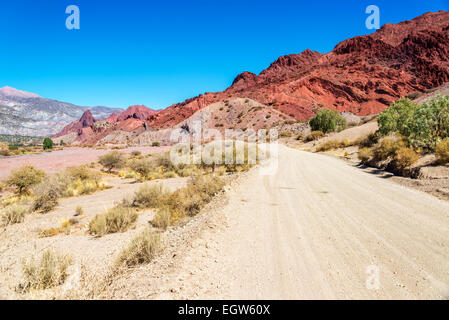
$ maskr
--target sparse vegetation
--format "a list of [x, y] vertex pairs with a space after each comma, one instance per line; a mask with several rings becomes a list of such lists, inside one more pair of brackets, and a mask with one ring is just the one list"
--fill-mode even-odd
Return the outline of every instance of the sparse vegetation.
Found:
[[96, 215], [93, 220], [89, 224], [89, 233], [100, 237], [107, 234], [119, 232], [124, 232], [133, 226], [138, 216], [137, 212], [132, 208], [120, 206], [115, 207], [110, 209], [105, 213]]
[[152, 142], [152, 146], [155, 147], [159, 147], [160, 146], [160, 142], [154, 141], [156, 142]]
[[42, 255], [41, 259], [37, 261], [33, 259], [23, 261], [23, 266], [24, 282], [19, 286], [25, 291], [32, 289], [43, 290], [63, 284], [68, 276], [67, 269], [73, 262], [72, 258], [66, 255], [62, 255], [47, 249]]
[[309, 121], [309, 123], [313, 131], [321, 131], [324, 133], [334, 132], [338, 132], [346, 128], [347, 126], [346, 120], [336, 111], [331, 109], [323, 108], [317, 112], [317, 115]]
[[32, 165], [27, 165], [17, 170], [12, 172], [7, 181], [8, 185], [16, 187], [19, 194], [24, 194], [28, 192], [29, 188], [40, 183], [44, 179], [46, 175], [44, 171], [36, 169]]
[[75, 210], [75, 215], [73, 216], [80, 216], [83, 214], [83, 210], [84, 211], [82, 206], [80, 205], [78, 205]]
[[151, 262], [153, 259], [162, 248], [161, 243], [160, 234], [153, 230], [148, 228], [143, 231], [131, 241], [127, 247], [122, 250], [118, 257], [116, 261], [116, 267], [125, 266], [130, 267], [142, 264]]

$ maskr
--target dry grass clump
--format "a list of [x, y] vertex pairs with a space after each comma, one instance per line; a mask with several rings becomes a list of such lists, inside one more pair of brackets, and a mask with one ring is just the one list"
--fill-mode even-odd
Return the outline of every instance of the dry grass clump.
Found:
[[118, 257], [116, 261], [116, 267], [125, 266], [130, 267], [135, 266], [140, 264], [149, 263], [157, 254], [161, 249], [162, 245], [161, 244], [160, 234], [157, 232], [148, 228], [143, 231], [131, 241], [127, 247], [122, 250]]
[[63, 233], [67, 235], [71, 234], [71, 228], [73, 225], [77, 225], [80, 221], [77, 219], [72, 218], [61, 223], [61, 226], [56, 228], [51, 228], [44, 230], [40, 233], [40, 237], [44, 238], [48, 237], [52, 237]]
[[25, 291], [32, 289], [43, 290], [63, 284], [68, 276], [67, 269], [73, 262], [72, 258], [66, 255], [62, 255], [47, 249], [42, 255], [41, 259], [37, 261], [33, 258], [29, 260], [23, 260], [23, 267], [24, 281], [19, 287]]
[[201, 176], [195, 177], [191, 183], [187, 186], [178, 190], [171, 194], [166, 203], [169, 207], [173, 216], [171, 220], [176, 220], [176, 217], [193, 216], [197, 214], [204, 205], [210, 202], [213, 197], [224, 187], [224, 181], [218, 177], [211, 175], [206, 176]]
[[73, 216], [78, 216], [82, 215], [84, 211], [82, 206], [80, 205], [78, 205], [75, 210], [75, 215]]
[[32, 186], [39, 184], [44, 179], [46, 175], [44, 171], [36, 169], [30, 165], [26, 165], [17, 170], [13, 171], [10, 175], [7, 181], [7, 185], [13, 186], [17, 188], [17, 193], [22, 194], [26, 194]]
[[373, 152], [371, 148], [370, 148], [364, 147], [366, 148], [360, 148], [358, 152], [358, 158], [363, 164], [367, 164], [373, 157]]
[[342, 148], [346, 148], [353, 145], [349, 140], [345, 139], [343, 140], [329, 140], [323, 143], [317, 148], [317, 152], [323, 152]]
[[395, 161], [396, 166], [400, 169], [404, 169], [412, 165], [418, 161], [420, 157], [419, 156], [412, 148], [404, 147], [403, 147], [396, 151], [394, 159]]
[[172, 223], [171, 219], [172, 217], [171, 216], [169, 207], [164, 207], [158, 209], [151, 223], [154, 227], [166, 230], [171, 223]]
[[157, 208], [164, 204], [165, 200], [170, 193], [164, 188], [162, 184], [158, 183], [160, 184], [145, 185], [139, 188], [139, 190], [135, 192], [134, 198], [132, 202], [132, 207], [145, 208]]
[[310, 134], [305, 137], [305, 142], [308, 142], [317, 140], [323, 137], [324, 137], [325, 134], [321, 131], [312, 131]]
[[4, 209], [2, 213], [0, 215], [0, 223], [3, 227], [4, 226], [15, 224], [23, 222], [28, 211], [28, 208], [22, 205], [16, 203]]
[[389, 158], [393, 158], [398, 150], [402, 148], [406, 147], [406, 143], [403, 137], [398, 136], [400, 137], [387, 137], [381, 140], [379, 144], [373, 149], [375, 159], [379, 161], [385, 160]]
[[89, 233], [100, 237], [107, 234], [119, 232], [124, 232], [134, 225], [137, 219], [138, 215], [136, 211], [132, 208], [120, 206], [118, 206], [108, 210], [106, 213], [96, 215], [93, 220], [89, 223], [88, 230], [89, 228]]
[[449, 163], [449, 138], [447, 138], [437, 143], [436, 148], [436, 154], [438, 161], [440, 164], [444, 164]]

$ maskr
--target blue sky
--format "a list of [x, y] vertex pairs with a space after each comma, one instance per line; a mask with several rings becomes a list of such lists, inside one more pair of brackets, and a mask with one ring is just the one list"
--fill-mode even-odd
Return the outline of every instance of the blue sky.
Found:
[[[151, 108], [160, 109], [204, 92], [225, 90], [239, 72], [248, 71], [259, 73], [280, 55], [299, 53], [307, 48], [328, 53], [339, 42], [347, 38], [372, 32], [365, 27], [365, 8], [372, 3], [380, 7], [381, 13], [381, 25], [411, 19], [428, 11], [449, 10], [449, 0], [367, 1], [362, 0], [332, 1], [274, 0], [205, 1], [83, 0], [2, 0], [0, 4], [0, 87], [8, 85], [23, 90], [33, 92], [45, 97], [87, 106], [100, 105], [125, 108], [134, 104], [144, 104]], [[78, 5], [81, 13], [81, 29], [69, 31], [65, 28], [66, 8], [70, 4]]]

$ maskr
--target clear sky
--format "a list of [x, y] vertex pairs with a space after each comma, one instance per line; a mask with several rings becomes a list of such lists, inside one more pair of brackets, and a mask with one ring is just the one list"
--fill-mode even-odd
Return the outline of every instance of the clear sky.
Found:
[[[243, 71], [260, 72], [281, 55], [299, 53], [307, 48], [328, 53], [339, 42], [347, 38], [373, 32], [365, 28], [365, 8], [372, 3], [381, 9], [381, 25], [411, 19], [428, 11], [449, 10], [449, 0], [371, 0], [321, 1], [285, 0], [229, 0], [225, 1], [205, 0], [162, 1], [140, 0], [0, 0], [0, 86], [10, 86], [46, 97], [85, 106], [99, 105], [124, 108], [134, 104], [144, 104], [152, 108], [159, 109], [205, 92], [223, 90], [231, 84], [235, 76]], [[67, 30], [65, 25], [67, 5], [79, 5], [81, 21], [80, 30]]]

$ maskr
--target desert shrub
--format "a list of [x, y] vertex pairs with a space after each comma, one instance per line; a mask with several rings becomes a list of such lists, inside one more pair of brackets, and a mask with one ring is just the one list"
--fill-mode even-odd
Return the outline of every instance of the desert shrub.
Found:
[[23, 267], [24, 281], [20, 287], [24, 290], [36, 289], [43, 290], [63, 284], [68, 276], [67, 269], [73, 262], [72, 258], [69, 256], [56, 253], [50, 250], [46, 250], [42, 255], [41, 259], [37, 261], [33, 258], [29, 260], [23, 260]]
[[2, 192], [4, 188], [4, 185], [1, 181], [0, 183], [0, 192]]
[[137, 150], [136, 151], [132, 151], [131, 155], [132, 157], [136, 157], [141, 156], [141, 152]]
[[66, 170], [66, 174], [73, 180], [80, 180], [85, 181], [90, 180], [95, 182], [99, 182], [101, 179], [101, 177], [99, 173], [91, 169], [90, 169], [88, 165], [82, 165], [80, 166], [76, 166], [67, 168]]
[[161, 249], [161, 245], [160, 234], [153, 230], [148, 228], [143, 231], [130, 242], [128, 246], [121, 251], [116, 261], [116, 267], [125, 266], [130, 267], [142, 264], [151, 262], [152, 260], [157, 254]]
[[40, 183], [44, 179], [46, 175], [44, 171], [36, 169], [32, 165], [27, 165], [17, 170], [12, 172], [7, 181], [8, 185], [16, 187], [19, 194], [23, 194], [28, 192], [29, 188]]
[[324, 108], [317, 112], [317, 115], [309, 121], [309, 123], [313, 131], [321, 131], [325, 133], [332, 132], [337, 132], [342, 130], [346, 128], [347, 126], [346, 120], [335, 110]]
[[14, 224], [21, 223], [24, 221], [26, 213], [27, 213], [28, 209], [24, 206], [18, 204], [14, 204], [4, 209], [0, 216], [0, 221], [3, 226]]
[[435, 98], [427, 101], [421, 106], [407, 99], [401, 99], [385, 110], [378, 116], [378, 122], [380, 127], [379, 131], [385, 135], [391, 132], [395, 132], [399, 133], [407, 138], [409, 144], [416, 148], [420, 147], [434, 151], [437, 143], [443, 139], [449, 137], [449, 96], [444, 97], [438, 96]]
[[43, 149], [46, 150], [53, 149], [53, 145], [54, 145], [53, 141], [49, 138], [45, 138], [43, 141]]
[[154, 227], [166, 230], [169, 225], [170, 225], [171, 219], [170, 209], [168, 207], [164, 207], [158, 209], [152, 221], [151, 222]]
[[321, 131], [312, 131], [305, 139], [306, 142], [314, 141], [319, 139], [323, 137], [324, 137], [324, 133]]
[[406, 147], [406, 144], [403, 138], [404, 137], [387, 137], [382, 139], [378, 145], [374, 148], [374, 156], [376, 160], [380, 161], [385, 160], [389, 158], [393, 158], [398, 150], [404, 147]]
[[139, 190], [135, 192], [134, 198], [132, 204], [134, 207], [143, 208], [156, 208], [163, 204], [164, 200], [169, 193], [163, 186], [162, 184], [153, 184], [151, 185], [145, 185], [139, 188]]
[[449, 163], [449, 138], [447, 138], [437, 143], [436, 148], [436, 155], [439, 163], [443, 164], [448, 163]]
[[132, 208], [120, 206], [115, 207], [110, 209], [105, 213], [97, 215], [94, 218], [89, 224], [89, 233], [94, 235], [101, 236], [112, 233], [120, 232], [124, 232], [128, 230], [132, 226], [133, 226], [138, 216], [137, 212]]
[[155, 147], [156, 147], [160, 146], [160, 142], [155, 142], [157, 141], [153, 142], [152, 141], [152, 146]]
[[408, 94], [407, 97], [408, 99], [413, 100], [414, 100], [420, 97], [421, 95], [421, 93], [417, 92], [412, 92]]
[[123, 167], [125, 165], [126, 161], [123, 153], [118, 151], [113, 151], [111, 152], [99, 157], [99, 163], [110, 172], [114, 169], [119, 169]]
[[373, 157], [373, 151], [371, 148], [363, 147], [365, 148], [360, 148], [358, 152], [358, 158], [363, 164], [367, 164]]
[[401, 169], [407, 168], [415, 163], [419, 160], [419, 155], [411, 148], [406, 147], [402, 147], [396, 151], [395, 157], [394, 157], [397, 167]]
[[129, 165], [130, 169], [139, 174], [144, 178], [148, 176], [151, 171], [154, 170], [152, 163], [147, 160], [142, 160], [144, 159], [140, 160], [134, 160], [129, 163]]

